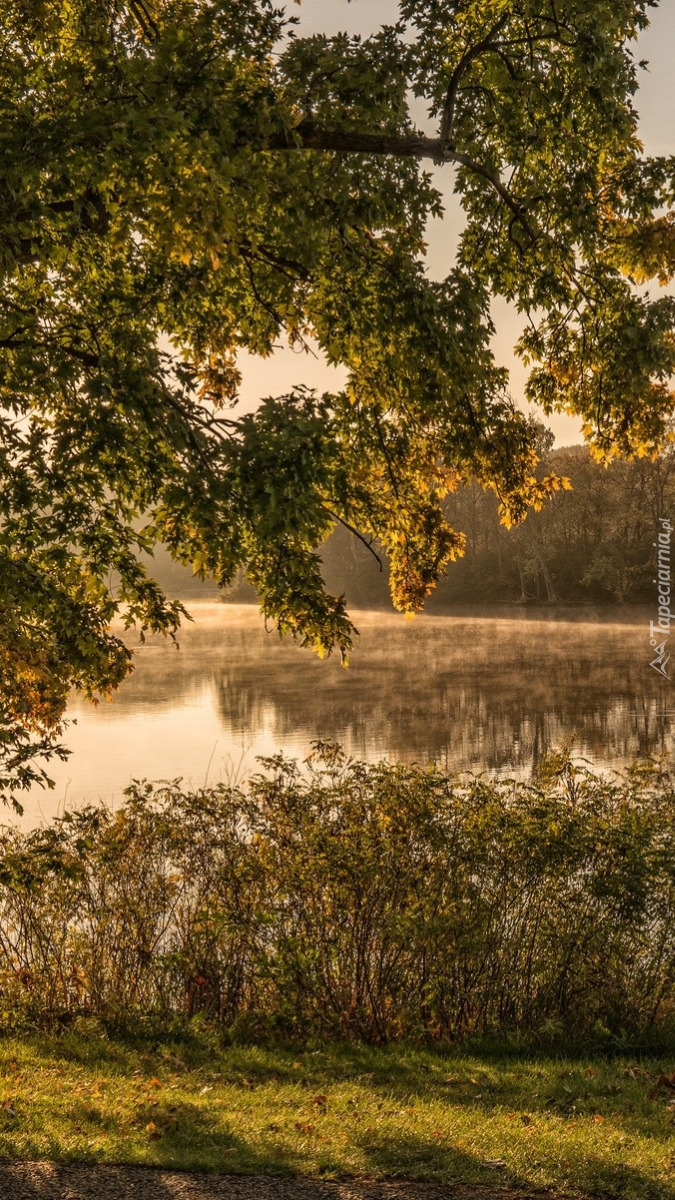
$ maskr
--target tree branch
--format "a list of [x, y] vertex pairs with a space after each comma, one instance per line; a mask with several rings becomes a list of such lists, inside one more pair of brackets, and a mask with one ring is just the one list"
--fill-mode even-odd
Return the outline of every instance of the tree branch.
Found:
[[436, 138], [427, 137], [416, 132], [409, 134], [376, 134], [347, 131], [327, 130], [309, 120], [303, 120], [291, 132], [273, 134], [268, 140], [264, 148], [268, 150], [290, 150], [299, 149], [421, 158], [431, 158], [437, 163], [456, 163], [484, 179], [500, 197], [525, 229], [532, 243], [537, 240], [536, 232], [530, 223], [524, 210], [495, 173], [466, 155], [454, 149], [440, 137]]
[[451, 76], [445, 100], [440, 127], [440, 141], [444, 144], [450, 144], [451, 140], [455, 106], [459, 84], [464, 73], [475, 59], [492, 48], [493, 39], [502, 29], [509, 19], [511, 13], [507, 10], [484, 38], [465, 52]]
[[377, 134], [325, 129], [310, 119], [304, 119], [291, 131], [272, 134], [265, 144], [264, 149], [273, 150], [295, 150], [300, 149], [399, 156], [418, 158], [430, 157], [439, 162], [452, 160], [452, 155], [444, 152], [440, 139], [428, 137], [416, 132], [409, 134]]
[[453, 151], [453, 160], [471, 172], [478, 175], [486, 180], [522, 225], [533, 243], [537, 241], [538, 236], [536, 231], [531, 224], [524, 209], [512, 195], [507, 186], [503, 184], [496, 174], [466, 155]]
[[156, 41], [159, 35], [159, 28], [151, 12], [144, 2], [144, 0], [129, 0], [129, 10], [140, 31], [142, 36], [152, 42]]
[[330, 516], [345, 528], [361, 542], [378, 563], [379, 571], [383, 572], [383, 564], [380, 557], [373, 548], [372, 542], [362, 535], [357, 529], [331, 509], [327, 509]]

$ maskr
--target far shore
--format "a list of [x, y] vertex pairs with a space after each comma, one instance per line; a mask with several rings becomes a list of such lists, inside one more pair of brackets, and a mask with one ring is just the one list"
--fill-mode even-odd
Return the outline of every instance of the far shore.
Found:
[[[478, 603], [436, 604], [432, 597], [423, 611], [411, 617], [397, 612], [390, 606], [371, 606], [364, 608], [347, 603], [349, 612], [355, 619], [366, 615], [380, 618], [387, 617], [416, 621], [439, 617], [509, 620], [517, 619], [537, 621], [574, 622], [606, 624], [647, 625], [654, 614], [653, 606], [646, 604], [611, 604], [601, 605], [593, 602], [495, 601], [486, 604]], [[198, 606], [225, 606], [234, 610], [257, 611], [257, 602], [248, 598], [236, 599], [210, 591], [171, 597], [184, 603], [189, 611], [196, 611]]]

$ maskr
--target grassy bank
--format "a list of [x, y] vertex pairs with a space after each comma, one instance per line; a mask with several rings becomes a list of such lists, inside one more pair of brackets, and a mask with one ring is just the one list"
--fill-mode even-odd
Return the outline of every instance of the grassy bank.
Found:
[[675, 1195], [674, 1091], [663, 1081], [675, 1064], [667, 1059], [599, 1059], [490, 1052], [441, 1054], [399, 1046], [388, 1049], [328, 1044], [312, 1051], [252, 1048], [218, 1048], [206, 1041], [141, 1046], [106, 1038], [90, 1027], [78, 1033], [0, 1041], [0, 1156], [5, 1159], [40, 1159], [137, 1163], [241, 1173], [353, 1176], [518, 1184], [527, 1189], [554, 1186], [568, 1191], [636, 1200], [671, 1200]]

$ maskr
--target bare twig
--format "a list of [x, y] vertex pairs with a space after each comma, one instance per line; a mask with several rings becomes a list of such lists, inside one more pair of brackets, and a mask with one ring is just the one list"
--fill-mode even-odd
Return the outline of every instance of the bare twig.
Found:
[[383, 570], [383, 564], [381, 558], [373, 548], [372, 540], [369, 540], [347, 521], [332, 510], [327, 509], [330, 516], [345, 528], [361, 542], [375, 559], [381, 573]]

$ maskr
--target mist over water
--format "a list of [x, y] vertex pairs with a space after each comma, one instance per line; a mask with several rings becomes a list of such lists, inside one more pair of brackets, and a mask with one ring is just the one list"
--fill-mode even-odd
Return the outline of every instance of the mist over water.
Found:
[[339, 740], [349, 754], [370, 760], [433, 761], [450, 770], [484, 770], [527, 777], [540, 757], [574, 734], [576, 752], [600, 767], [621, 766], [638, 757], [672, 751], [672, 687], [649, 668], [648, 616], [623, 614], [615, 620], [591, 621], [586, 613], [566, 611], [566, 619], [551, 619], [537, 611], [472, 610], [471, 615], [421, 616], [410, 622], [397, 615], [377, 612], [355, 614], [360, 635], [348, 670], [266, 632], [257, 608], [193, 601], [194, 623], [182, 629], [180, 650], [159, 638], [136, 648], [136, 670], [112, 701], [96, 708], [75, 697], [66, 742], [73, 752], [67, 764], [53, 764], [54, 792], [34, 791], [26, 801], [24, 824], [32, 825], [88, 801], [118, 802], [132, 778], [182, 778], [192, 787], [247, 775], [256, 769], [255, 756], [283, 752], [305, 758], [314, 739]]

